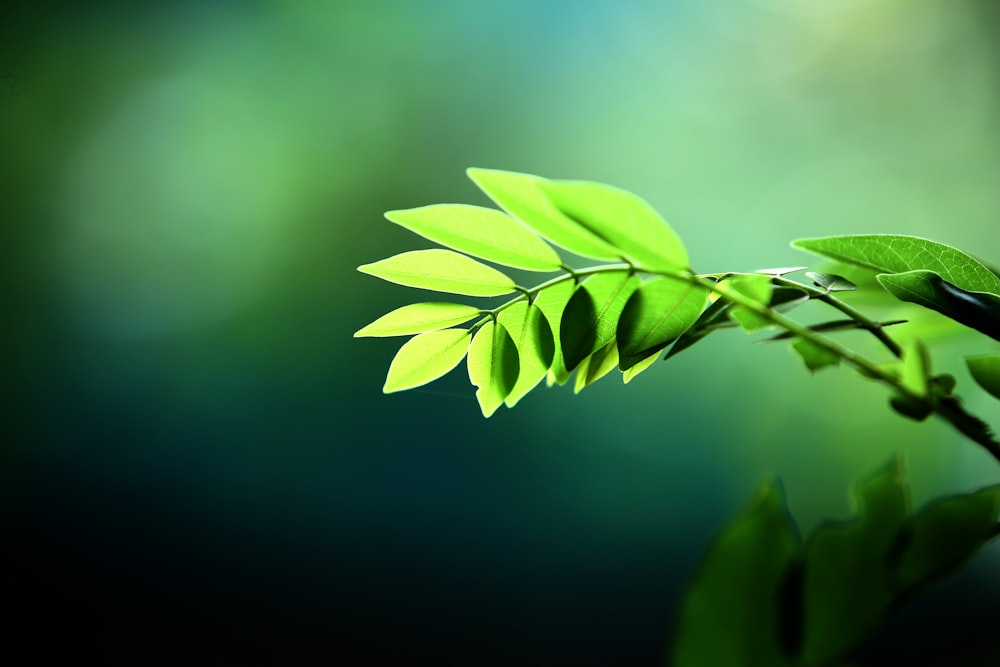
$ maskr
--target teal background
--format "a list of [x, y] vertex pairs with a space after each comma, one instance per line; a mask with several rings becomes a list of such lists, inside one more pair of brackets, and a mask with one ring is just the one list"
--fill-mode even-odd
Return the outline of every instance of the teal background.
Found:
[[[382, 219], [383, 211], [448, 201], [487, 204], [463, 172], [474, 165], [610, 182], [646, 197], [676, 227], [701, 272], [817, 263], [787, 246], [793, 237], [890, 231], [932, 237], [1000, 262], [1000, 10], [990, 0], [755, 0], [588, 3], [515, 0], [503, 3], [375, 1], [366, 3], [40, 3], [5, 11], [0, 24], [0, 208], [3, 220], [4, 326], [3, 515], [8, 586], [19, 633], [41, 659], [70, 655], [110, 665], [261, 660], [277, 664], [663, 664], [677, 598], [708, 539], [770, 473], [782, 478], [802, 528], [849, 514], [848, 485], [898, 452], [906, 455], [915, 502], [997, 481], [997, 464], [941, 423], [908, 423], [885, 410], [885, 392], [842, 369], [809, 376], [783, 345], [757, 346], [741, 332], [723, 332], [623, 387], [611, 376], [583, 393], [540, 387], [514, 409], [483, 420], [462, 369], [421, 390], [384, 396], [380, 386], [399, 340], [352, 340], [352, 333], [382, 313], [425, 296], [355, 272], [358, 265], [429, 244]], [[960, 576], [905, 613], [857, 664], [997, 658], [986, 617], [1000, 610], [997, 548], [989, 548]], [[957, 355], [991, 349], [978, 336], [934, 337], [937, 367], [956, 373], [972, 410], [1000, 424], [1000, 409], [973, 389]], [[930, 331], [939, 320], [916, 313]]]

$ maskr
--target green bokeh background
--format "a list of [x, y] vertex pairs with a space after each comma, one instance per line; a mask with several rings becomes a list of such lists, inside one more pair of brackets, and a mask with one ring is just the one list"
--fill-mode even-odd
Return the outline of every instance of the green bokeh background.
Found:
[[[932, 237], [1000, 262], [1000, 7], [990, 0], [753, 0], [589, 3], [513, 0], [503, 3], [374, 1], [366, 3], [41, 3], [5, 12], [0, 25], [0, 205], [3, 219], [4, 323], [3, 515], [18, 628], [41, 656], [68, 653], [129, 664], [258, 658], [278, 664], [661, 664], [679, 594], [708, 538], [769, 473], [781, 475], [802, 528], [849, 513], [847, 486], [897, 452], [906, 453], [915, 502], [997, 480], [996, 464], [941, 423], [912, 424], [886, 412], [884, 392], [839, 369], [809, 377], [784, 346], [756, 346], [740, 332], [724, 332], [624, 387], [610, 377], [582, 394], [540, 387], [517, 407], [484, 421], [462, 370], [424, 389], [384, 397], [380, 387], [398, 340], [352, 340], [355, 329], [418, 295], [355, 272], [355, 266], [428, 243], [383, 220], [382, 211], [445, 201], [487, 203], [463, 174], [469, 165], [610, 182], [647, 197], [683, 236], [698, 270], [745, 270], [813, 261], [787, 247], [793, 237], [890, 231]], [[973, 619], [1000, 611], [999, 551], [988, 548], [968, 571], [903, 616], [860, 664], [996, 655], [987, 645], [991, 626]], [[971, 336], [936, 341], [938, 366], [970, 381], [952, 359], [988, 344]], [[968, 389], [970, 408], [1000, 424], [998, 405]]]

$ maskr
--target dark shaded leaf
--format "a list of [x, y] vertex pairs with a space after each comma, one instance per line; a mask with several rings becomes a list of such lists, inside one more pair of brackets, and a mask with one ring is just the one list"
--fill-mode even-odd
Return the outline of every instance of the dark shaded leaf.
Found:
[[1000, 399], [1000, 354], [985, 354], [965, 357], [966, 364], [974, 380], [985, 390], [996, 398]]
[[617, 334], [620, 370], [624, 371], [662, 349], [675, 340], [695, 322], [705, 307], [709, 292], [703, 288], [671, 278], [657, 278], [644, 283], [634, 291], [622, 311], [617, 327]]
[[960, 323], [970, 327], [1000, 341], [1000, 296], [984, 292], [966, 291], [945, 280], [939, 275], [931, 271], [920, 270], [905, 273], [893, 274], [880, 274], [877, 278], [880, 284], [895, 297], [903, 301], [913, 302], [936, 311]]
[[572, 371], [587, 357], [613, 339], [620, 314], [626, 302], [641, 281], [638, 277], [620, 273], [600, 273], [592, 276], [574, 292], [563, 313], [559, 332], [564, 364], [567, 371]]

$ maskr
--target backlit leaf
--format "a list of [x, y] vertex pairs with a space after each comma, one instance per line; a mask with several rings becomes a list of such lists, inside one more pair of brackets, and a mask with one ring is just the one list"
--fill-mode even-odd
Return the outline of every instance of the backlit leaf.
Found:
[[584, 359], [613, 339], [620, 314], [626, 302], [641, 281], [638, 277], [616, 272], [594, 274], [574, 292], [563, 313], [559, 334], [565, 368], [571, 372]]
[[654, 352], [644, 359], [634, 364], [627, 370], [623, 372], [623, 382], [626, 384], [630, 383], [634, 378], [652, 366], [659, 357], [659, 352]]
[[430, 249], [402, 253], [380, 261], [358, 267], [359, 271], [395, 283], [407, 286], [437, 291], [474, 296], [497, 296], [515, 292], [516, 285], [512, 279], [497, 270], [456, 252], [442, 249]]
[[505, 328], [490, 320], [476, 332], [468, 351], [468, 369], [470, 380], [477, 388], [476, 396], [484, 416], [489, 417], [500, 407], [515, 385], [519, 371], [519, 359], [515, 343]]
[[1000, 296], [990, 293], [964, 290], [950, 283], [934, 272], [926, 270], [918, 270], [904, 273], [878, 275], [877, 279], [884, 288], [900, 300], [919, 304], [936, 311], [960, 323], [970, 327], [1000, 341]]
[[964, 290], [976, 292], [988, 292], [1000, 296], [1000, 278], [977, 260], [962, 251], [943, 244], [916, 237], [899, 235], [854, 235], [795, 240], [791, 246], [839, 261], [858, 265], [884, 273], [901, 273], [919, 270], [933, 271], [950, 283]]
[[424, 237], [447, 247], [504, 265], [530, 270], [543, 271], [556, 271], [562, 264], [561, 259], [549, 245], [524, 225], [502, 212], [494, 209], [458, 204], [440, 204], [417, 208], [386, 212], [385, 217], [391, 221]]
[[407, 341], [397, 353], [391, 363], [383, 390], [386, 393], [401, 391], [426, 384], [442, 376], [458, 365], [465, 356], [469, 348], [469, 332], [464, 329], [445, 329], [420, 334]]
[[709, 295], [706, 289], [676, 279], [664, 277], [647, 281], [634, 291], [625, 306], [618, 321], [617, 334], [619, 353], [619, 368], [624, 371], [669, 345], [694, 324], [705, 307]]
[[645, 200], [624, 190], [603, 184], [583, 181], [548, 181], [541, 186], [555, 206], [567, 217], [620, 251], [630, 260], [642, 267], [655, 270], [681, 271], [688, 270], [689, 260], [685, 247], [675, 232]]
[[673, 667], [781, 667], [796, 664], [780, 640], [786, 631], [780, 602], [787, 574], [796, 556], [799, 546], [797, 530], [787, 511], [782, 490], [775, 482], [764, 486], [749, 507], [723, 527], [705, 554], [684, 598], [680, 610], [674, 649]]
[[512, 407], [541, 381], [552, 364], [555, 350], [555, 345], [551, 328], [545, 315], [537, 305], [523, 301], [511, 305], [500, 313], [497, 319], [509, 333], [517, 348], [519, 360], [519, 370], [517, 382], [505, 399], [505, 405]]
[[965, 357], [966, 364], [974, 380], [985, 390], [996, 398], [1000, 399], [1000, 354], [985, 354]]
[[428, 302], [407, 305], [397, 309], [379, 318], [355, 333], [353, 337], [384, 337], [414, 334], [441, 329], [463, 323], [481, 314], [479, 309], [469, 305], [438, 302]]
[[696, 343], [716, 329], [733, 327], [737, 324], [729, 318], [729, 313], [734, 305], [730, 302], [720, 298], [710, 304], [703, 312], [693, 325], [676, 340], [664, 358], [666, 360]]
[[612, 340], [584, 360], [578, 367], [576, 371], [576, 380], [574, 393], [578, 393], [583, 389], [600, 379], [616, 368], [618, 364], [618, 349], [615, 340]]
[[562, 356], [560, 341], [560, 329], [562, 316], [568, 302], [577, 286], [571, 281], [564, 281], [542, 289], [535, 297], [533, 303], [545, 316], [551, 330], [554, 344], [554, 350], [553, 359], [550, 367], [548, 384], [558, 383], [563, 384], [568, 380], [570, 373], [566, 371]]
[[555, 244], [581, 256], [605, 260], [619, 260], [622, 252], [567, 217], [555, 207], [543, 189], [547, 179], [527, 174], [499, 170], [470, 168], [466, 171], [471, 180], [498, 205], [514, 218], [524, 223]]

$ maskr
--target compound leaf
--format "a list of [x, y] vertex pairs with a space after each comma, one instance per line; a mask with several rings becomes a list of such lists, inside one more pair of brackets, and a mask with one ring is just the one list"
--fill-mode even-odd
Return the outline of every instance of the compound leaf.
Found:
[[641, 282], [640, 278], [622, 273], [615, 272], [594, 274], [574, 292], [563, 313], [559, 333], [565, 369], [571, 372], [587, 357], [613, 339], [620, 314], [631, 294]]
[[622, 252], [567, 217], [552, 203], [543, 188], [549, 181], [541, 177], [520, 173], [489, 169], [469, 168], [467, 173], [471, 180], [498, 205], [514, 218], [524, 223], [553, 243], [581, 256], [605, 260], [619, 260]]
[[514, 292], [517, 286], [510, 277], [490, 267], [459, 253], [442, 249], [430, 249], [402, 253], [383, 260], [358, 267], [359, 271], [397, 284], [436, 291], [475, 296], [498, 296]]
[[474, 336], [468, 351], [468, 369], [470, 380], [477, 388], [476, 395], [484, 417], [490, 417], [504, 401], [516, 384], [519, 371], [518, 351], [512, 338], [505, 328], [491, 320], [482, 326]]
[[414, 334], [441, 329], [463, 323], [482, 313], [479, 309], [469, 305], [439, 302], [427, 302], [407, 305], [397, 309], [379, 318], [355, 333], [353, 337], [385, 337]]
[[405, 390], [426, 384], [442, 376], [458, 365], [465, 356], [469, 348], [469, 332], [464, 329], [445, 329], [420, 334], [407, 341], [398, 351], [391, 363], [383, 389], [384, 393], [390, 393]]
[[555, 347], [552, 331], [545, 315], [537, 305], [522, 301], [511, 305], [500, 313], [497, 319], [510, 335], [518, 351], [519, 371], [516, 383], [504, 400], [507, 407], [512, 407], [538, 384], [551, 366], [554, 357]]
[[648, 280], [634, 291], [625, 306], [618, 321], [617, 332], [620, 370], [624, 371], [666, 347], [692, 326], [704, 309], [708, 296], [706, 289], [672, 278], [665, 277]]
[[976, 292], [987, 292], [1000, 296], [1000, 278], [977, 260], [956, 248], [917, 237], [900, 235], [851, 235], [797, 240], [792, 242], [792, 246], [838, 261], [873, 269], [882, 273], [902, 273], [917, 270], [933, 271], [950, 283], [964, 290]]
[[730, 667], [779, 667], [795, 664], [782, 645], [780, 638], [785, 634], [780, 600], [786, 577], [800, 547], [797, 530], [787, 510], [783, 492], [776, 482], [763, 486], [749, 507], [723, 527], [709, 548], [683, 599], [679, 615], [673, 665], [677, 667], [725, 666]]
[[935, 272], [927, 270], [916, 270], [903, 273], [878, 275], [877, 280], [886, 290], [902, 301], [913, 302], [936, 311], [960, 323], [970, 327], [1000, 341], [1000, 296], [987, 292], [965, 290], [945, 280]]
[[387, 219], [434, 242], [465, 253], [504, 265], [528, 270], [543, 271], [555, 271], [561, 267], [562, 261], [552, 248], [528, 228], [516, 220], [498, 210], [476, 206], [457, 204], [440, 204], [410, 209], [391, 211], [384, 214]]
[[965, 357], [966, 364], [974, 380], [985, 390], [996, 398], [1000, 399], [1000, 354], [985, 354]]
[[647, 202], [634, 194], [612, 186], [586, 181], [548, 181], [541, 186], [555, 206], [567, 217], [611, 246], [619, 249], [621, 254], [644, 268], [655, 270], [687, 270], [689, 261], [685, 247], [675, 232]]

